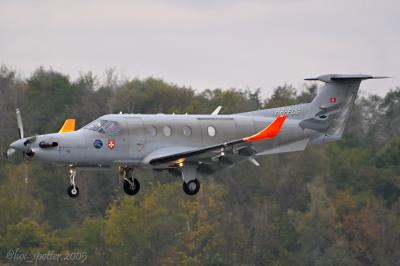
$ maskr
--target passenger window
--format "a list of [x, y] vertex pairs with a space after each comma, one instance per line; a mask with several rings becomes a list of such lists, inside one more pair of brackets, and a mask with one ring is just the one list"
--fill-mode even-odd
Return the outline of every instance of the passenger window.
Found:
[[208, 134], [210, 137], [214, 137], [216, 134], [216, 129], [212, 126], [208, 126], [207, 130]]
[[191, 128], [189, 126], [185, 126], [181, 129], [183, 130], [183, 134], [186, 136], [190, 136], [192, 133]]
[[164, 126], [163, 131], [165, 136], [171, 136], [172, 132], [172, 130], [170, 126]]
[[146, 128], [147, 132], [150, 136], [154, 136], [153, 137], [157, 135], [157, 131], [156, 127], [151, 125], [152, 126], [147, 126]]

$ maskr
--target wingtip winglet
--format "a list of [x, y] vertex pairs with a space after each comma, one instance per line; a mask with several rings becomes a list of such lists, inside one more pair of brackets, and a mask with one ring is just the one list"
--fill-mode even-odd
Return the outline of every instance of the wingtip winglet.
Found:
[[59, 133], [71, 132], [75, 131], [75, 119], [67, 119], [64, 123], [62, 127], [59, 131]]
[[275, 120], [259, 132], [251, 136], [244, 138], [243, 141], [247, 142], [251, 142], [266, 139], [271, 139], [277, 136], [281, 129], [287, 117], [287, 115], [281, 115], [277, 117], [276, 116]]

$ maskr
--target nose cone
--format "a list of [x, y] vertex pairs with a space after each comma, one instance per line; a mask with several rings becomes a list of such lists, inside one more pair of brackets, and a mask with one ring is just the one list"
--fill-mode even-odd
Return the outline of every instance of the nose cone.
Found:
[[22, 139], [18, 139], [20, 140], [15, 141], [9, 145], [11, 146], [9, 147], [16, 149], [14, 150], [18, 150], [23, 151], [25, 148], [24, 141], [26, 140]]

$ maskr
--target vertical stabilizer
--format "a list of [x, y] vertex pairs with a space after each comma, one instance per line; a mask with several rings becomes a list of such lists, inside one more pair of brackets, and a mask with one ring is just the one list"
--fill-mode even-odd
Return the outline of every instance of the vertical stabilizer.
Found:
[[318, 80], [326, 83], [325, 84], [310, 104], [310, 117], [300, 122], [300, 126], [304, 129], [306, 128], [314, 130], [324, 134], [322, 138], [317, 141], [327, 142], [337, 140], [341, 138], [347, 121], [350, 115], [352, 107], [357, 95], [361, 81], [366, 79], [381, 78], [385, 77], [375, 77], [368, 75], [344, 75], [332, 74], [330, 75], [324, 75], [316, 78], [306, 79], [307, 80]]

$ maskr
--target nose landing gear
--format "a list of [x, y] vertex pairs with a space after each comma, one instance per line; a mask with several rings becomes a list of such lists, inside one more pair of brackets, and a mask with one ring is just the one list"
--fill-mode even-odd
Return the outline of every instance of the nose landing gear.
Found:
[[132, 196], [137, 194], [138, 193], [140, 189], [140, 185], [139, 181], [135, 178], [134, 177], [132, 168], [122, 168], [121, 166], [120, 171], [120, 175], [122, 176], [123, 180], [123, 186], [124, 192], [128, 195]]
[[76, 170], [75, 168], [71, 168], [70, 171], [70, 181], [71, 185], [68, 187], [67, 192], [68, 195], [73, 198], [77, 197], [79, 194], [79, 189], [76, 185], [75, 182]]

